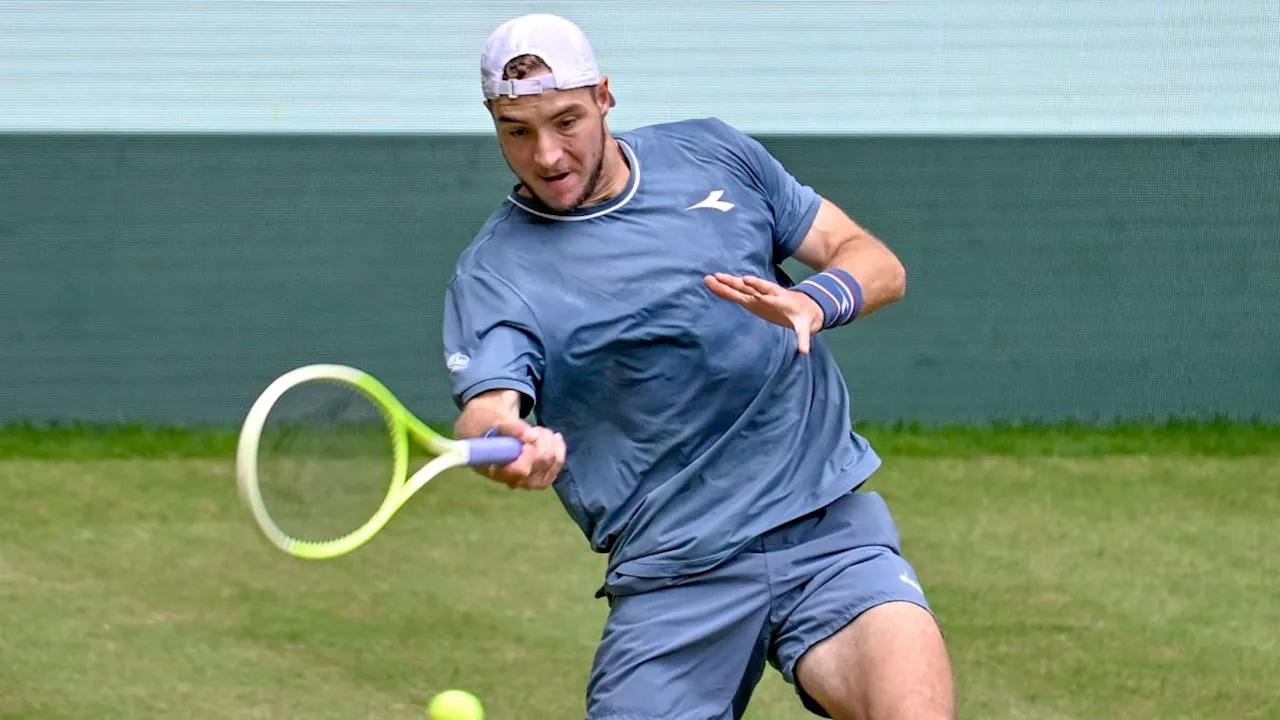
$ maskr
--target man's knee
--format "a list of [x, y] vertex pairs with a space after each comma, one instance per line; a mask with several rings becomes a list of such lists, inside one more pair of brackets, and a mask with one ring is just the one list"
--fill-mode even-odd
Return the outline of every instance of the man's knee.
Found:
[[798, 687], [837, 720], [896, 720], [900, 718], [951, 720], [955, 715], [954, 687], [950, 663], [940, 629], [932, 613], [920, 605], [905, 601], [894, 601], [875, 606], [829, 637], [811, 647], [797, 662], [795, 676]]

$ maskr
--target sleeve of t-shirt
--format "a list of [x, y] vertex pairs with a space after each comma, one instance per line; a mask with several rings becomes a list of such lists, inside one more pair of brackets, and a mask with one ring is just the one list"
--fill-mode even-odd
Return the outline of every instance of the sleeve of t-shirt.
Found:
[[822, 198], [815, 189], [798, 181], [758, 140], [718, 120], [716, 122], [729, 137], [758, 189], [762, 192], [773, 213], [774, 235], [773, 239], [775, 260], [780, 262], [794, 254], [804, 239], [816, 218]]
[[453, 278], [445, 292], [443, 335], [444, 353], [454, 402], [460, 408], [479, 393], [495, 389], [510, 389], [522, 393], [521, 415], [527, 415], [536, 404], [544, 367], [543, 347], [536, 320], [524, 299], [511, 285], [497, 276], [486, 273], [460, 273]]

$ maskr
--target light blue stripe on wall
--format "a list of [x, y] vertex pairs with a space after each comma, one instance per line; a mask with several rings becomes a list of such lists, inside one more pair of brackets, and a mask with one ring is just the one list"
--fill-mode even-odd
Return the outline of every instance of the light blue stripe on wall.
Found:
[[478, 91], [478, 54], [487, 33], [503, 19], [529, 11], [557, 12], [578, 21], [590, 34], [621, 103], [612, 118], [615, 129], [691, 116], [716, 115], [754, 133], [936, 133], [1195, 134], [1280, 132], [1280, 1], [1058, 0], [643, 2], [572, 1], [524, 2], [363, 2], [188, 0], [137, 2], [27, 0], [0, 3], [0, 131], [427, 132], [490, 132]]

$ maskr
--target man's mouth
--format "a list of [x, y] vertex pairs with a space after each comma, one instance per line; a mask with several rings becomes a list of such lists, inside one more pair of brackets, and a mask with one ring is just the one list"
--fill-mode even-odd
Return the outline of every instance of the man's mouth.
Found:
[[548, 185], [555, 186], [562, 185], [569, 177], [570, 173], [567, 172], [558, 174], [546, 176], [542, 178]]

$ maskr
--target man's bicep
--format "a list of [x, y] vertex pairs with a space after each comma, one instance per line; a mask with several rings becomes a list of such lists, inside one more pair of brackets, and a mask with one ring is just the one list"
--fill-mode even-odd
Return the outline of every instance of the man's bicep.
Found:
[[528, 414], [536, 403], [544, 366], [544, 355], [537, 324], [527, 304], [507, 283], [495, 277], [480, 275], [465, 275], [454, 279], [446, 293], [444, 328], [445, 362], [455, 403], [460, 409], [477, 396], [490, 391], [504, 389], [518, 392], [522, 398], [520, 412], [522, 416]]
[[862, 227], [841, 208], [826, 198], [822, 198], [821, 206], [810, 227], [798, 245], [792, 257], [815, 271], [821, 271], [831, 266], [842, 251], [887, 251], [886, 246]]
[[802, 235], [791, 256], [798, 261], [816, 271], [820, 271], [830, 265], [839, 249], [842, 239], [852, 236], [859, 228], [837, 205], [822, 197], [820, 207], [806, 232]]

